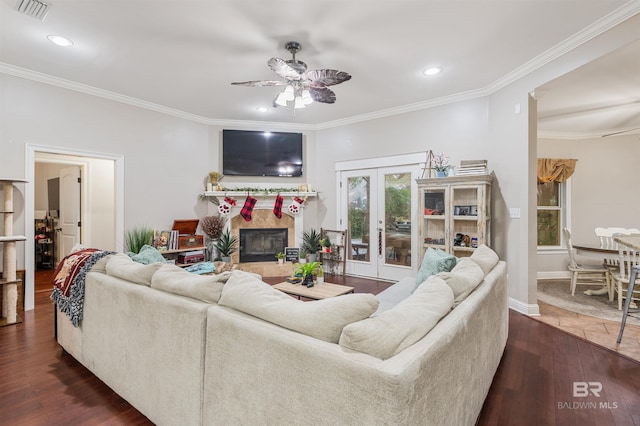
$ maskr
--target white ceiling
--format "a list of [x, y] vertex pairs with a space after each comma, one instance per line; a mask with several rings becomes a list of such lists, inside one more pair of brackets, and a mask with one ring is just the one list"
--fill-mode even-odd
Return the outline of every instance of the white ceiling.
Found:
[[[0, 71], [48, 82], [208, 122], [237, 120], [294, 123], [299, 126], [316, 126], [390, 114], [489, 92], [540, 65], [571, 40], [586, 38], [620, 19], [640, 12], [639, 0], [339, 0], [250, 0], [170, 1], [50, 0], [53, 5], [43, 22], [15, 11], [16, 0], [0, 0]], [[609, 123], [595, 129], [593, 117], [583, 129], [575, 122], [564, 128], [558, 115], [570, 116], [575, 109], [609, 108], [611, 102], [639, 103], [638, 87], [640, 48], [636, 42], [633, 65], [628, 66], [629, 52], [623, 52], [614, 59], [627, 59], [627, 67], [610, 73], [609, 60], [588, 69], [599, 74], [595, 81], [586, 71], [574, 79], [566, 75], [538, 90], [542, 131], [555, 133], [613, 131]], [[302, 110], [273, 109], [271, 104], [278, 87], [231, 87], [231, 81], [277, 79], [266, 64], [272, 56], [290, 59], [283, 45], [292, 39], [303, 44], [298, 56], [310, 69], [333, 68], [351, 73], [352, 80], [333, 87], [338, 101], [332, 105], [315, 103]], [[45, 39], [48, 34], [61, 34], [76, 42], [71, 48], [59, 48]], [[423, 77], [422, 70], [433, 64], [444, 68], [442, 75]], [[631, 116], [619, 124], [640, 127]], [[615, 88], [624, 90], [623, 97], [608, 95]], [[635, 92], [622, 84], [629, 81], [636, 84]], [[597, 86], [603, 74], [612, 81]], [[597, 97], [587, 97], [585, 90], [598, 92]], [[263, 114], [256, 109], [263, 106], [269, 109]], [[586, 102], [568, 102], [568, 98]]]

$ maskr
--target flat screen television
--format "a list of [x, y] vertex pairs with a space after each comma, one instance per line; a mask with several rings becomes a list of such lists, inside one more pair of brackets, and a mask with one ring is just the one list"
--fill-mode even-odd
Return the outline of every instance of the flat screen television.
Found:
[[278, 176], [295, 177], [302, 176], [303, 168], [302, 134], [298, 133], [228, 130], [223, 130], [222, 145], [222, 163], [223, 175], [250, 176]]

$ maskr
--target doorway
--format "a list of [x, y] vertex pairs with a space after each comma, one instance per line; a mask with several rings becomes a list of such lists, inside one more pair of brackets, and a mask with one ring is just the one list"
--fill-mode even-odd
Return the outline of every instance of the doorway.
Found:
[[[60, 179], [60, 170], [78, 170], [81, 184], [78, 189], [79, 196], [61, 194], [58, 217], [67, 214], [63, 211], [68, 205], [78, 202], [69, 211], [74, 214], [67, 215], [67, 222], [80, 233], [71, 239], [62, 237], [61, 217], [56, 218], [55, 226], [58, 243], [64, 240], [69, 244], [60, 245], [56, 244], [56, 263], [60, 261], [69, 251], [76, 240], [86, 246], [115, 251], [122, 248], [124, 230], [124, 183], [123, 156], [109, 155], [39, 146], [27, 145], [26, 160], [26, 175], [28, 182], [25, 187], [25, 215], [27, 238], [25, 246], [25, 310], [33, 309], [35, 285], [34, 274], [36, 258], [35, 249], [35, 220], [40, 214], [49, 217], [57, 213], [49, 211], [48, 196], [46, 188], [48, 183], [35, 170], [42, 167], [49, 169], [47, 179], [55, 173]], [[68, 175], [65, 179], [70, 182], [77, 181], [78, 176]]]
[[426, 155], [413, 154], [411, 155], [390, 157], [338, 164], [336, 168], [351, 167], [359, 165], [368, 167], [344, 169], [338, 172], [339, 190], [339, 223], [348, 229], [349, 239], [346, 252], [346, 269], [349, 274], [381, 279], [398, 280], [407, 276], [415, 275], [420, 260], [415, 257], [418, 252], [417, 205], [418, 193], [416, 180], [420, 175]]

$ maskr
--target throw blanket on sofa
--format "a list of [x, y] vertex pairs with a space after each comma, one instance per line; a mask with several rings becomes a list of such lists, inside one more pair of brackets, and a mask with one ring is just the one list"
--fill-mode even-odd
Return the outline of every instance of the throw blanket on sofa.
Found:
[[83, 313], [84, 291], [86, 273], [94, 266], [96, 262], [105, 256], [115, 252], [103, 251], [96, 249], [85, 249], [70, 254], [63, 259], [55, 270], [52, 281], [53, 287], [53, 291], [50, 297], [53, 302], [70, 318], [73, 325], [78, 328]]

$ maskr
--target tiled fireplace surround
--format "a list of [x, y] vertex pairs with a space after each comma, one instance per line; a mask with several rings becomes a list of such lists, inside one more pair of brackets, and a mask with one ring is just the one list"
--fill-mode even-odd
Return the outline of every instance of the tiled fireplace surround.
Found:
[[[238, 206], [233, 208], [230, 216], [229, 225], [231, 234], [239, 238], [239, 229], [286, 228], [288, 232], [288, 246], [293, 247], [300, 247], [302, 243], [303, 222], [304, 208], [296, 215], [290, 215], [287, 210], [290, 200], [285, 199], [282, 211], [282, 216], [279, 220], [273, 212], [275, 197], [256, 197], [258, 199], [252, 213], [251, 221], [247, 221], [239, 214], [245, 201], [238, 199]], [[275, 258], [270, 262], [259, 262], [239, 263], [239, 253], [237, 252], [232, 255], [232, 262], [238, 265], [240, 269], [257, 273], [263, 276], [286, 276], [290, 275], [292, 271], [292, 267], [291, 263], [282, 265], [278, 264]]]

